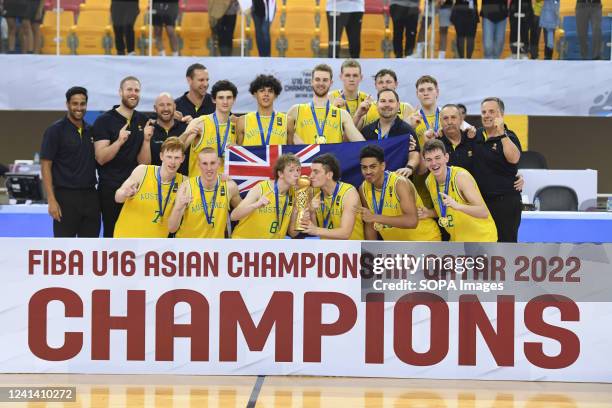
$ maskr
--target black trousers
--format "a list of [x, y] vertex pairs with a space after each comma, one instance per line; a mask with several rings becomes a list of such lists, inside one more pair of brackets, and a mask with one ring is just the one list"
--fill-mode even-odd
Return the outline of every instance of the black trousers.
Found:
[[54, 192], [62, 213], [61, 221], [53, 221], [53, 227], [54, 237], [98, 237], [100, 232], [100, 207], [98, 195], [94, 188], [88, 189], [70, 189], [56, 188]]
[[127, 47], [127, 53], [134, 52], [135, 46], [135, 42], [134, 23], [139, 13], [138, 2], [120, 1], [112, 1], [111, 6], [111, 16], [115, 38], [115, 45], [118, 55], [125, 55]]
[[[393, 23], [393, 43], [394, 53], [396, 58], [402, 58], [413, 53], [418, 26], [419, 12], [418, 7], [406, 7], [394, 4], [390, 6], [390, 13]], [[403, 45], [404, 35], [405, 33], [405, 46]]]
[[521, 221], [522, 203], [520, 193], [517, 192], [516, 194], [512, 193], [511, 194], [485, 197], [485, 202], [496, 225], [498, 237], [498, 242], [518, 242], [518, 231]]
[[222, 56], [231, 56], [233, 47], [233, 35], [235, 28], [237, 16], [235, 15], [225, 15], [219, 19], [214, 29], [216, 34], [219, 46], [220, 54]]
[[[358, 59], [360, 55], [361, 42], [360, 40], [363, 12], [351, 12], [347, 13], [337, 13], [336, 18], [336, 37], [335, 52], [336, 58], [339, 58], [341, 37], [344, 29], [346, 29], [349, 45], [349, 53], [351, 58]], [[333, 54], [333, 17], [331, 12], [327, 12], [328, 32], [328, 57], [331, 58]]]
[[114, 228], [122, 208], [123, 204], [116, 203], [114, 198], [116, 189], [103, 186], [99, 186], [98, 191], [103, 224], [103, 236], [106, 238], [112, 238], [114, 233]]
[[[530, 29], [533, 18], [533, 12], [532, 8], [526, 6], [527, 3], [523, 1], [521, 12], [525, 15], [521, 20], [520, 37], [520, 41], [522, 45], [520, 49], [521, 54], [526, 54], [529, 49], [530, 39], [529, 40]], [[509, 15], [510, 29], [510, 48], [512, 53], [516, 55], [517, 49], [516, 43], [518, 42], [518, 15], [518, 8], [512, 8], [511, 9]], [[514, 6], [518, 7], [518, 5]]]

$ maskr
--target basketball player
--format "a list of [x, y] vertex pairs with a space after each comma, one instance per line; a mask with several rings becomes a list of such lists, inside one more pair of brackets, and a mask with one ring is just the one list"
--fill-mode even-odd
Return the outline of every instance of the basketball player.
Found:
[[343, 84], [343, 88], [332, 91], [329, 95], [329, 99], [334, 106], [346, 110], [352, 118], [356, 113], [360, 104], [366, 100], [369, 95], [364, 92], [359, 91], [359, 86], [363, 79], [360, 63], [353, 59], [347, 59], [342, 63], [341, 68], [340, 78]]
[[[360, 104], [358, 111], [353, 118], [356, 125], [360, 129], [376, 121], [379, 117], [379, 113], [375, 101], [370, 97]], [[377, 94], [386, 89], [390, 89], [396, 91], [398, 86], [397, 74], [392, 70], [388, 69], [382, 69], [377, 72], [374, 78]], [[407, 102], [400, 102], [398, 116], [407, 122], [414, 111], [414, 109], [411, 104]]]
[[236, 208], [241, 200], [238, 187], [233, 180], [225, 180], [218, 173], [220, 161], [216, 151], [210, 147], [205, 147], [198, 155], [198, 163], [200, 171], [200, 176], [192, 177], [187, 180], [180, 186], [173, 209], [168, 221], [168, 226], [171, 233], [176, 232], [176, 238], [225, 238], [228, 225], [228, 216], [230, 208]]
[[153, 238], [164, 238], [168, 236], [168, 217], [171, 212], [178, 187], [183, 181], [183, 175], [177, 172], [184, 159], [184, 144], [176, 137], [170, 137], [163, 142], [160, 151], [162, 166], [146, 165], [140, 165], [136, 167], [128, 178], [115, 193], [115, 199], [117, 203], [124, 203], [114, 229], [114, 237], [124, 238], [128, 237]]
[[384, 152], [380, 146], [370, 145], [362, 149], [360, 155], [360, 162], [361, 170], [364, 180], [360, 187], [360, 197], [362, 206], [360, 210], [365, 226], [365, 239], [370, 240], [378, 240], [379, 233], [383, 240], [406, 241], [440, 241], [441, 237], [440, 230], [433, 219], [426, 219], [418, 220], [417, 209], [424, 207], [421, 199], [410, 181], [396, 173], [386, 171]]
[[[227, 146], [235, 143], [236, 137], [235, 125], [230, 118], [232, 108], [237, 96], [237, 87], [231, 82], [226, 80], [222, 80], [215, 83], [212, 88], [212, 96], [215, 103], [215, 110], [212, 114], [200, 116], [192, 120], [186, 130], [181, 136], [181, 139], [190, 150], [189, 163], [189, 177], [199, 176], [198, 157], [198, 153], [206, 147], [211, 147], [216, 150], [219, 158], [221, 158], [221, 164]], [[219, 172], [223, 173], [223, 164], [219, 168]]]
[[294, 154], [283, 154], [274, 165], [274, 180], [263, 180], [250, 190], [245, 198], [231, 213], [231, 221], [240, 221], [232, 233], [232, 238], [284, 239], [288, 232], [292, 235], [296, 235], [293, 231], [289, 231], [289, 224], [293, 224], [295, 195], [294, 189], [301, 172], [301, 165], [299, 159]]
[[315, 144], [338, 143], [345, 141], [364, 141], [363, 137], [355, 126], [349, 113], [332, 105], [328, 98], [328, 93], [331, 86], [333, 73], [331, 67], [325, 64], [319, 64], [312, 70], [311, 83], [314, 94], [312, 102], [308, 103], [297, 104], [291, 107], [287, 114], [287, 135], [289, 144]]
[[438, 217], [438, 223], [450, 234], [450, 241], [469, 242], [497, 242], [498, 237], [496, 227], [475, 181], [468, 171], [460, 167], [447, 166], [449, 156], [442, 141], [434, 139], [426, 142], [423, 148], [423, 154], [427, 167], [430, 172], [426, 180], [426, 186], [434, 203], [434, 210], [423, 208], [417, 210], [419, 219], [432, 218]]
[[249, 91], [255, 98], [257, 102], [257, 111], [248, 113], [238, 118], [236, 125], [236, 144], [246, 146], [269, 145], [281, 145], [287, 143], [287, 118], [285, 113], [274, 111], [274, 101], [280, 94], [282, 90], [282, 85], [273, 75], [259, 75], [251, 82]]
[[301, 221], [305, 233], [325, 239], [341, 239], [364, 240], [364, 231], [361, 216], [356, 210], [359, 205], [359, 196], [355, 187], [348, 183], [340, 182], [340, 165], [336, 157], [331, 154], [324, 154], [315, 158], [312, 163], [310, 179], [311, 185], [314, 189], [314, 195], [311, 206], [310, 217]]

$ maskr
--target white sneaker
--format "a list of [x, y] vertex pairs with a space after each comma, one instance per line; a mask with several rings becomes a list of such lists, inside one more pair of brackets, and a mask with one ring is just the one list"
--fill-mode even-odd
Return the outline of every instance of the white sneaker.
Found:
[[445, 51], [439, 51], [438, 58], [439, 59], [445, 59]]
[[174, 57], [179, 56], [179, 52], [178, 51], [174, 51], [173, 53], [172, 51], [172, 56]]
[[165, 50], [160, 50], [158, 53], [159, 56], [165, 57], [166, 55]]
[[135, 56], [136, 55], [135, 52], [131, 52], [126, 55], [130, 56]]

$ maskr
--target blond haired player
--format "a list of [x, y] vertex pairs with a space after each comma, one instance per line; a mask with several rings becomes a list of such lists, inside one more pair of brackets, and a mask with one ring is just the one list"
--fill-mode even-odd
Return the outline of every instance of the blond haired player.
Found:
[[168, 236], [168, 217], [174, 204], [174, 200], [178, 187], [183, 180], [183, 175], [177, 172], [184, 159], [184, 144], [176, 137], [170, 137], [164, 141], [160, 150], [161, 166], [147, 165], [138, 165], [129, 177], [115, 193], [115, 199], [117, 203], [124, 203], [114, 230], [114, 237], [136, 237], [163, 238]]

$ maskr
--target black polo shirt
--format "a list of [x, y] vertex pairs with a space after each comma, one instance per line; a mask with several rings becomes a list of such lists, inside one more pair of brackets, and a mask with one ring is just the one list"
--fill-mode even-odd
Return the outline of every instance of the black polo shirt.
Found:
[[[415, 139], [416, 145], [415, 151], [420, 151], [420, 148], [417, 135], [413, 128], [406, 122], [400, 118], [396, 117], [390, 129], [387, 137], [392, 137], [410, 135]], [[364, 127], [361, 131], [362, 134], [366, 140], [371, 140], [375, 141], [378, 140], [378, 132], [379, 120], [378, 120]]]
[[448, 139], [444, 134], [440, 139], [444, 144], [447, 152], [449, 155], [449, 160], [448, 165], [461, 167], [467, 170], [471, 173], [472, 171], [472, 166], [474, 151], [473, 144], [473, 140], [468, 138], [467, 133], [462, 131], [460, 143], [458, 145], [454, 146], [450, 139]]
[[[131, 132], [126, 142], [122, 145], [114, 158], [102, 166], [98, 165], [98, 171], [100, 187], [115, 189], [120, 187], [123, 182], [129, 177], [134, 168], [138, 165], [137, 161], [137, 157], [143, 142], [143, 130], [148, 119], [146, 115], [138, 111], [134, 111], [127, 129]], [[117, 140], [121, 129], [126, 123], [128, 119], [117, 112], [118, 104], [110, 110], [100, 115], [93, 124], [93, 137], [94, 141], [108, 140], [112, 144]]]
[[213, 101], [212, 96], [208, 93], [205, 95], [201, 105], [196, 111], [196, 106], [187, 98], [188, 92], [185, 92], [183, 95], [175, 100], [176, 108], [177, 111], [181, 112], [183, 116], [190, 116], [194, 118], [204, 115], [212, 114], [215, 110], [215, 105]]
[[507, 136], [485, 137], [483, 128], [479, 128], [475, 137], [473, 146], [475, 159], [472, 166], [472, 173], [479, 187], [482, 194], [485, 199], [497, 196], [511, 194], [519, 194], [514, 187], [518, 168], [516, 164], [511, 164], [505, 159], [502, 142], [502, 137], [507, 137], [522, 151], [521, 145], [519, 140], [515, 133], [510, 130], [506, 129]]
[[41, 159], [52, 161], [53, 188], [82, 189], [94, 188], [96, 184], [96, 165], [91, 126], [84, 122], [82, 132], [65, 116], [51, 125], [44, 133], [41, 149]]
[[[175, 120], [173, 125], [168, 131], [157, 123], [154, 126], [154, 132], [150, 142], [151, 156], [151, 164], [159, 166], [161, 163], [160, 154], [161, 146], [168, 137], [179, 136], [186, 130], [188, 124]], [[188, 175], [189, 149], [185, 153], [185, 159], [179, 168], [178, 172], [184, 175]]]

